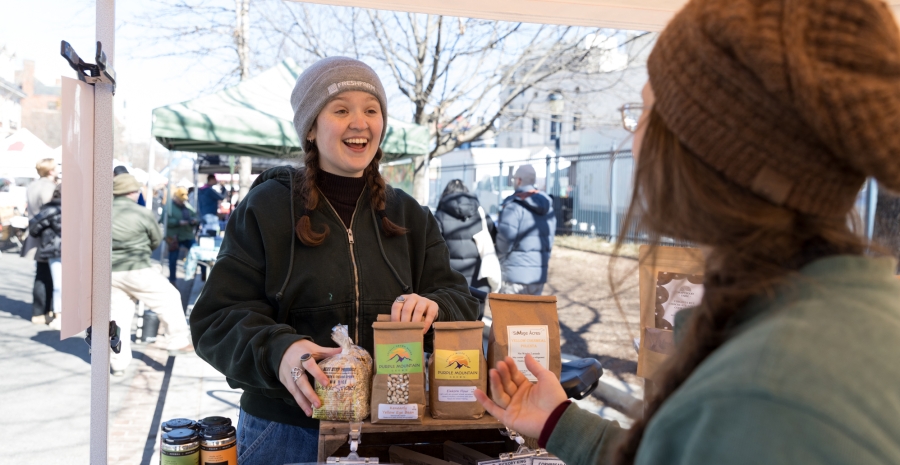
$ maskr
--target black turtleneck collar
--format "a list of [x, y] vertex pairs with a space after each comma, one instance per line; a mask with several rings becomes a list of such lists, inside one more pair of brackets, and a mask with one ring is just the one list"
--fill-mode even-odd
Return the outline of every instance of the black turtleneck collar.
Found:
[[329, 173], [320, 169], [317, 173], [316, 183], [318, 188], [325, 196], [334, 208], [343, 222], [346, 228], [350, 228], [351, 219], [356, 207], [357, 201], [366, 185], [366, 181], [365, 177], [354, 178], [341, 176]]

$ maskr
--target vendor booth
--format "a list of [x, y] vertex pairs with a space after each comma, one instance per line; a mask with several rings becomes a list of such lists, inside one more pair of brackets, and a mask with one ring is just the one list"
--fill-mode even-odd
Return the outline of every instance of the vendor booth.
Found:
[[[64, 195], [89, 199], [80, 213], [81, 233], [64, 235], [64, 250], [77, 251], [81, 258], [63, 258], [64, 275], [77, 274], [70, 282], [79, 286], [65, 289], [68, 302], [85, 309], [88, 319], [63, 323], [63, 335], [72, 335], [90, 325], [94, 328], [91, 344], [91, 441], [90, 464], [107, 464], [110, 338], [106, 336], [109, 326], [110, 252], [113, 140], [113, 96], [115, 88], [115, 0], [96, 0], [96, 40], [102, 44], [103, 54], [98, 50], [94, 68], [71, 90], [68, 104], [76, 110], [69, 131], [79, 135], [74, 147], [64, 148], [63, 157], [68, 157], [66, 178], [78, 180], [66, 183]], [[293, 130], [287, 97], [299, 71], [295, 64], [287, 62], [232, 88], [191, 101], [154, 110], [153, 136], [169, 149], [226, 155], [247, 155], [282, 158], [297, 156], [299, 143]], [[651, 31], [660, 31], [686, 0], [498, 0], [492, 1], [460, 0], [453, 2], [434, 0], [313, 0], [316, 3], [521, 22], [588, 26]], [[424, 420], [417, 424], [399, 425], [366, 423], [358, 427], [345, 422], [324, 422], [320, 431], [320, 459], [359, 450], [359, 433], [363, 433], [362, 444], [386, 446], [398, 435], [426, 439], [430, 446], [438, 447], [437, 435], [447, 439], [470, 438], [491, 444], [491, 455], [510, 445], [508, 438], [499, 437], [497, 421], [487, 416], [477, 420]], [[429, 140], [426, 128], [391, 121], [384, 149], [395, 157], [427, 153]], [[900, 11], [900, 0], [889, 0], [894, 12]], [[86, 270], [91, 270], [89, 279], [75, 280]], [[371, 455], [385, 457], [383, 447]], [[348, 450], [345, 446], [348, 436], [352, 440]], [[64, 86], [64, 114], [67, 106]]]
[[[292, 110], [287, 100], [302, 69], [292, 60], [286, 60], [278, 65], [236, 85], [215, 93], [188, 101], [158, 108], [153, 111], [152, 135], [169, 150], [233, 156], [250, 156], [264, 158], [293, 158], [301, 156], [300, 143], [292, 122]], [[388, 161], [427, 153], [430, 136], [426, 127], [390, 119], [382, 148]]]

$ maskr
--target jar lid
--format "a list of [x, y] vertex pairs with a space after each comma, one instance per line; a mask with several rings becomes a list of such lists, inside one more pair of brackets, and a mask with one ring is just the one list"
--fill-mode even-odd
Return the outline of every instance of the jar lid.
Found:
[[232, 426], [232, 421], [229, 417], [215, 416], [211, 416], [202, 419], [198, 422], [201, 429], [217, 426]]
[[162, 443], [169, 445], [181, 445], [199, 441], [199, 434], [195, 430], [187, 428], [179, 428], [162, 434]]
[[198, 429], [199, 427], [197, 423], [193, 420], [188, 419], [184, 418], [177, 418], [166, 421], [162, 424], [161, 428], [163, 432], [168, 432], [177, 429], [183, 428]]
[[220, 426], [214, 426], [203, 429], [201, 434], [203, 440], [220, 440], [232, 437], [236, 437], [236, 431], [234, 427], [229, 425], [222, 425]]

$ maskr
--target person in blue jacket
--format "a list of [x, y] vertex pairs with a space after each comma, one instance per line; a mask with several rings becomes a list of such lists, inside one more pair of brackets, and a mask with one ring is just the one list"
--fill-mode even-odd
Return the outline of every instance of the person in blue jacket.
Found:
[[517, 294], [540, 295], [547, 280], [548, 266], [556, 228], [556, 218], [550, 197], [535, 187], [536, 174], [532, 165], [526, 164], [519, 167], [514, 174], [515, 193], [504, 200], [502, 204], [497, 227], [496, 250], [502, 269], [502, 281], [500, 293]]

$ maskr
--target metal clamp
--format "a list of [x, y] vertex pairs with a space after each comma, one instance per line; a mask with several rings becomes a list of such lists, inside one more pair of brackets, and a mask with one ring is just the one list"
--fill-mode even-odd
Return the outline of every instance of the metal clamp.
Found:
[[533, 450], [524, 445], [526, 439], [513, 430], [507, 428], [500, 430], [500, 434], [516, 442], [519, 446], [516, 452], [498, 454], [501, 460], [510, 460], [531, 457], [540, 457], [549, 455], [546, 449], [540, 448]]
[[107, 57], [103, 51], [101, 42], [96, 42], [96, 52], [95, 56], [96, 64], [92, 64], [84, 62], [75, 51], [73, 47], [66, 41], [61, 41], [61, 56], [65, 58], [69, 64], [76, 72], [80, 81], [93, 85], [97, 83], [106, 83], [111, 85], [113, 94], [115, 94], [116, 82], [116, 74], [113, 68], [108, 64]]
[[[108, 335], [110, 342], [110, 347], [112, 351], [118, 355], [121, 351], [121, 341], [119, 329], [114, 320], [109, 322], [109, 330]], [[88, 326], [84, 339], [89, 348], [89, 354], [91, 350], [92, 336], [92, 327]]]
[[350, 465], [367, 464], [378, 464], [380, 460], [376, 457], [361, 457], [357, 454], [358, 446], [361, 442], [361, 436], [362, 422], [350, 422], [349, 425], [350, 429], [349, 434], [350, 454], [346, 457], [329, 457], [326, 459], [326, 463], [331, 464], [346, 464]]

